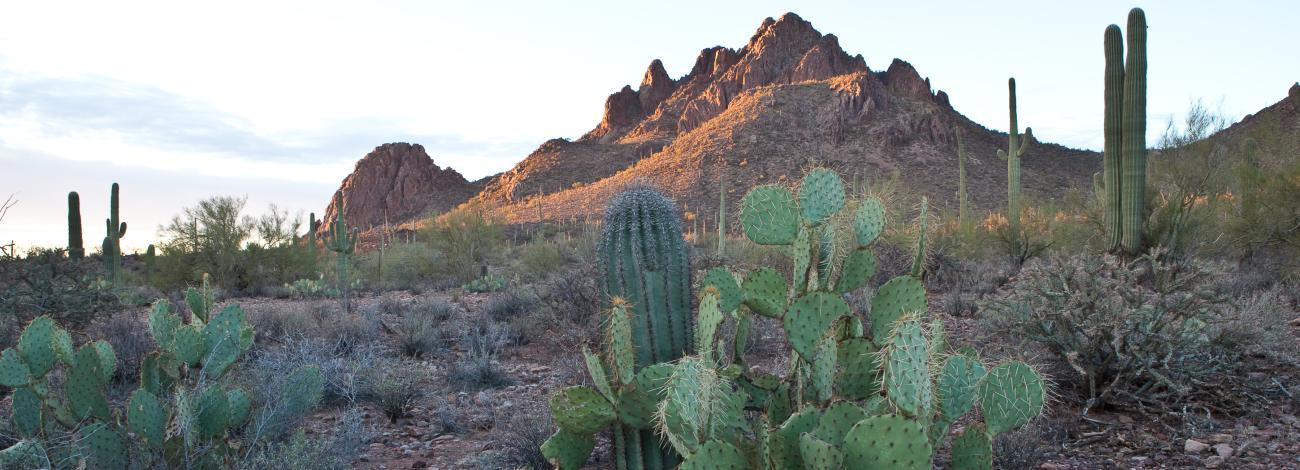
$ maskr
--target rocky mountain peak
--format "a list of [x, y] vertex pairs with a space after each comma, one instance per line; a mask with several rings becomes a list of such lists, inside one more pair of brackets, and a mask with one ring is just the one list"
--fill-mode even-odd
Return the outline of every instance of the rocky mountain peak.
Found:
[[660, 103], [670, 96], [675, 89], [677, 84], [667, 73], [660, 59], [655, 59], [650, 64], [637, 91], [640, 100], [641, 108], [646, 114], [653, 113]]
[[[384, 224], [386, 216], [390, 223], [402, 222], [432, 211], [446, 211], [467, 200], [479, 190], [454, 169], [438, 167], [420, 144], [400, 143], [388, 143], [377, 147], [357, 162], [352, 173], [344, 179], [339, 189], [344, 192], [344, 217], [349, 225], [366, 230]], [[330, 204], [323, 213], [322, 220], [331, 221], [339, 209], [331, 199]], [[320, 234], [327, 230], [327, 224], [322, 224]]]

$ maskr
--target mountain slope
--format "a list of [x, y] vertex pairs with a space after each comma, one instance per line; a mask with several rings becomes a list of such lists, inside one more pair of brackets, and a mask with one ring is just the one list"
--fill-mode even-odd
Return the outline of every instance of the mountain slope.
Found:
[[[607, 99], [605, 115], [600, 124], [577, 141], [550, 140], [513, 169], [491, 180], [477, 199], [498, 207], [513, 223], [594, 215], [609, 196], [631, 182], [647, 182], [669, 191], [688, 211], [716, 211], [719, 174], [724, 174], [737, 198], [751, 185], [797, 178], [803, 167], [815, 164], [831, 166], [847, 178], [863, 175], [881, 179], [897, 169], [903, 182], [943, 203], [953, 200], [957, 181], [953, 129], [960, 128], [970, 156], [968, 182], [974, 203], [985, 210], [998, 207], [1005, 193], [1005, 165], [995, 157], [996, 148], [1007, 145], [1005, 134], [990, 131], [954, 111], [943, 91], [935, 92], [910, 64], [896, 58], [886, 71], [870, 71], [862, 57], [845, 54], [834, 35], [823, 35], [792, 12], [775, 20], [767, 18], [747, 44], [739, 50], [716, 47], [703, 50], [690, 73], [678, 80], [669, 79], [658, 60], [652, 63], [637, 91], [627, 86]], [[1099, 154], [1036, 142], [1023, 161], [1024, 190], [1031, 195], [1054, 195], [1066, 186], [1083, 186], [1100, 167]]]

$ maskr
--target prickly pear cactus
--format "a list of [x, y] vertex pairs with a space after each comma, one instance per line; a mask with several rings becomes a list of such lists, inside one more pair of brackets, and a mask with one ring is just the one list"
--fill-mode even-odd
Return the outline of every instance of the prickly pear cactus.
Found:
[[[26, 440], [0, 452], [0, 468], [64, 468], [75, 461], [66, 455], [51, 456], [41, 442], [75, 436], [73, 452], [83, 456], [85, 468], [121, 469], [162, 465], [171, 468], [224, 466], [230, 464], [230, 450], [238, 447], [232, 440], [253, 413], [252, 402], [244, 390], [219, 386], [221, 377], [252, 344], [253, 333], [238, 305], [226, 306], [204, 322], [196, 313], [188, 324], [170, 312], [170, 304], [160, 299], [151, 310], [148, 327], [159, 349], [147, 355], [141, 363], [141, 387], [132, 393], [123, 410], [111, 409], [106, 390], [115, 373], [117, 358], [110, 344], [100, 340], [74, 347], [71, 336], [48, 317], [39, 317], [26, 326], [16, 347], [0, 351], [0, 385], [13, 388], [12, 422], [17, 433]], [[302, 415], [319, 401], [323, 385], [318, 368], [306, 367], [291, 372], [279, 412]], [[62, 387], [51, 387], [50, 377], [61, 374]], [[67, 453], [68, 445], [60, 444], [49, 449]]]

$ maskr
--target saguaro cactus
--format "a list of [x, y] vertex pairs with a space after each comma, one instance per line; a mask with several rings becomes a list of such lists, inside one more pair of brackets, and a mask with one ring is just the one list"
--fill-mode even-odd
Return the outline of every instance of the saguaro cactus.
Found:
[[719, 198], [718, 221], [717, 233], [718, 231], [717, 250], [717, 257], [722, 258], [725, 253], [726, 231], [725, 229], [727, 224], [726, 217], [726, 185], [725, 176], [720, 173], [719, 180]]
[[965, 167], [966, 159], [960, 128], [955, 126], [954, 133], [957, 145], [958, 169], [958, 187], [956, 195], [959, 203], [959, 221], [963, 226], [968, 222], [969, 198], [966, 183], [966, 171]]
[[321, 224], [320, 220], [316, 219], [314, 212], [309, 214], [309, 223], [308, 238], [309, 246], [315, 249], [317, 238], [316, 234]]
[[1023, 140], [1018, 133], [1016, 87], [1014, 78], [1008, 78], [1010, 126], [1008, 137], [1009, 141], [1008, 151], [998, 150], [998, 157], [1007, 162], [1008, 170], [1008, 192], [1007, 215], [1014, 252], [1020, 253], [1021, 234], [1020, 223], [1021, 208], [1020, 159], [1024, 154], [1032, 137], [1032, 129], [1027, 127]]
[[110, 208], [110, 216], [106, 221], [106, 236], [103, 243], [104, 261], [111, 281], [115, 283], [120, 281], [122, 263], [121, 258], [121, 246], [120, 241], [125, 235], [127, 228], [127, 224], [120, 221], [119, 212], [119, 183], [113, 183], [111, 187]]
[[355, 251], [358, 237], [359, 229], [354, 228], [349, 231], [344, 218], [344, 199], [341, 189], [335, 196], [336, 218], [331, 224], [326, 236], [325, 244], [326, 248], [335, 253], [337, 260], [337, 278], [339, 291], [343, 298], [345, 312], [351, 312], [351, 307], [349, 294], [350, 282], [348, 271], [351, 256]]
[[1122, 33], [1117, 25], [1108, 25], [1104, 34], [1105, 70], [1105, 130], [1103, 184], [1107, 246], [1109, 250], [1134, 254], [1143, 247], [1142, 230], [1145, 218], [1146, 164], [1145, 144], [1146, 122], [1146, 26], [1144, 11], [1135, 7], [1128, 16], [1128, 55], [1125, 59]]
[[[616, 305], [625, 304], [629, 307], [635, 372], [654, 364], [675, 360], [687, 354], [694, 343], [691, 310], [692, 275], [687, 247], [682, 235], [680, 221], [675, 205], [658, 191], [645, 187], [634, 187], [616, 195], [606, 208], [602, 237], [597, 251], [602, 272], [599, 283], [605, 296]], [[615, 430], [616, 457], [630, 468], [656, 469], [674, 467], [678, 458], [671, 448], [664, 447], [653, 431], [620, 424]]]
[[74, 259], [79, 259], [84, 257], [85, 252], [83, 244], [80, 209], [79, 196], [77, 192], [73, 191], [68, 193], [68, 257]]

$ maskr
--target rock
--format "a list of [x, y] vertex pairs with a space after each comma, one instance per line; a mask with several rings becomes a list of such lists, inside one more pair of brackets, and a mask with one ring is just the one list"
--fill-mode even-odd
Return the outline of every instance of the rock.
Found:
[[1294, 99], [1300, 99], [1300, 82], [1298, 82], [1288, 89], [1288, 96]]
[[1226, 460], [1225, 458], [1217, 456], [1212, 456], [1204, 460], [1204, 464], [1206, 468], [1218, 468], [1224, 464]]
[[1215, 454], [1226, 459], [1232, 456], [1234, 452], [1234, 448], [1226, 444], [1217, 444], [1213, 446]]
[[490, 395], [485, 391], [479, 391], [475, 396], [475, 403], [481, 406], [490, 406], [493, 402]]
[[[339, 189], [343, 192], [345, 210], [343, 214], [348, 225], [366, 231], [383, 224], [386, 216], [391, 225], [431, 212], [444, 212], [466, 201], [477, 192], [478, 188], [453, 169], [438, 167], [420, 144], [390, 143], [377, 147], [355, 164], [354, 171], [344, 179]], [[317, 236], [324, 236], [338, 209], [331, 194], [330, 202], [323, 214]]]
[[1233, 436], [1230, 434], [1221, 433], [1217, 433], [1209, 436], [1208, 440], [1212, 443], [1216, 443], [1220, 444], [1232, 442]]
[[411, 464], [410, 468], [415, 469], [419, 469], [426, 468], [430, 465], [428, 463], [422, 460], [417, 460]]
[[1184, 449], [1185, 453], [1190, 454], [1197, 454], [1205, 451], [1210, 448], [1209, 444], [1198, 441], [1191, 439], [1187, 439], [1185, 442]]
[[624, 86], [621, 90], [609, 96], [606, 100], [603, 118], [600, 124], [594, 129], [583, 136], [581, 140], [592, 140], [603, 143], [614, 141], [644, 117], [645, 113], [641, 105], [641, 99], [638, 93], [629, 86]]
[[653, 114], [656, 108], [675, 91], [677, 84], [667, 73], [660, 59], [655, 59], [650, 64], [637, 91], [640, 102], [641, 108], [646, 115]]
[[884, 81], [890, 92], [899, 95], [915, 98], [929, 98], [931, 94], [930, 85], [924, 80], [910, 63], [896, 58], [891, 63], [885, 74]]

